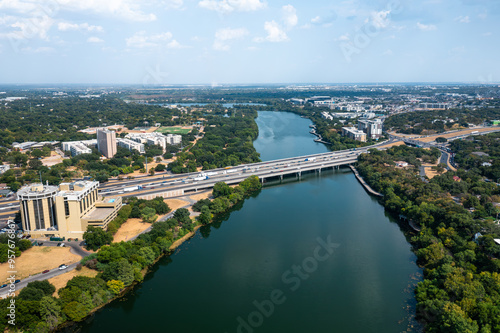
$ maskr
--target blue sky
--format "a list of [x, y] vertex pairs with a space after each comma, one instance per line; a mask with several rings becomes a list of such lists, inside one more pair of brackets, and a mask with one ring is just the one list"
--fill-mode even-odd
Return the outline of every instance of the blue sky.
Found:
[[432, 82], [477, 82], [488, 83], [500, 81], [500, 0], [361, 0], [331, 1], [315, 0], [306, 1], [254, 0], [0, 0], [0, 83], [91, 83], [174, 84], [277, 83]]

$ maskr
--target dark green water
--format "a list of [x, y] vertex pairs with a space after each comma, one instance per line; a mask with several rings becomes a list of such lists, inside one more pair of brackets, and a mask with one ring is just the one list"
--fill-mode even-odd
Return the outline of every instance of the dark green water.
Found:
[[[124, 298], [108, 305], [81, 327], [81, 332], [242, 332], [401, 332], [408, 329], [413, 294], [409, 286], [420, 271], [415, 263], [415, 258], [399, 227], [384, 212], [383, 207], [367, 194], [347, 168], [337, 171], [324, 172], [318, 177], [313, 174], [300, 181], [266, 187], [257, 196], [247, 200], [222, 221], [197, 233], [190, 241], [185, 243], [171, 257], [162, 259], [144, 281]], [[272, 114], [263, 111], [259, 116], [260, 136], [256, 143], [263, 160], [301, 154], [327, 151], [324, 147], [313, 142], [308, 127], [310, 122], [292, 114]], [[269, 133], [262, 125], [263, 121], [288, 124]], [[335, 243], [334, 247], [325, 246], [324, 243]]]

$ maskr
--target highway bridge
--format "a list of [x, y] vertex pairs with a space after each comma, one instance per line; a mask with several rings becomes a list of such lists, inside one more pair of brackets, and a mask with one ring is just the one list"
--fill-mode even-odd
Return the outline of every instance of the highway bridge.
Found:
[[[99, 194], [105, 197], [118, 195], [124, 197], [136, 196], [140, 198], [149, 199], [159, 196], [166, 198], [181, 196], [187, 193], [200, 191], [212, 188], [215, 183], [222, 181], [230, 185], [237, 184], [252, 175], [256, 175], [263, 183], [269, 180], [293, 176], [300, 178], [304, 172], [320, 172], [325, 169], [338, 167], [351, 164], [356, 162], [359, 154], [364, 153], [370, 148], [374, 148], [382, 143], [378, 145], [350, 150], [330, 152], [282, 159], [237, 166], [177, 175], [170, 175], [166, 174], [142, 177], [136, 179], [113, 181], [99, 185]], [[20, 208], [16, 196], [0, 200], [0, 220], [5, 220], [9, 217], [13, 217]]]
[[367, 148], [354, 150], [331, 152], [270, 161], [232, 167], [209, 170], [187, 174], [172, 176], [162, 176], [162, 178], [128, 181], [123, 183], [115, 182], [100, 187], [100, 194], [104, 196], [119, 195], [123, 197], [135, 196], [146, 199], [151, 199], [157, 196], [161, 196], [165, 198], [178, 196], [211, 188], [216, 183], [222, 181], [230, 185], [237, 184], [252, 175], [256, 175], [263, 183], [272, 179], [282, 179], [288, 176], [301, 177], [303, 173], [312, 172], [320, 172], [325, 169], [348, 165], [356, 162], [359, 154], [367, 152]]

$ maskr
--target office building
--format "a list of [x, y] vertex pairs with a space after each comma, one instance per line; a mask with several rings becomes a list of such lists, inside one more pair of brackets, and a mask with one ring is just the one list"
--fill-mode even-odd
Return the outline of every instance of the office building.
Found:
[[97, 190], [99, 183], [90, 181], [80, 181], [72, 183], [63, 183], [57, 186], [44, 185], [40, 183], [26, 186], [20, 189], [17, 193], [20, 204], [21, 217], [23, 229], [35, 238], [40, 237], [56, 237], [77, 238], [81, 239], [88, 226], [93, 226], [106, 229], [108, 225], [117, 215], [118, 211], [121, 207], [121, 197], [103, 198], [99, 197]]
[[362, 142], [366, 142], [366, 133], [357, 129], [354, 127], [342, 127], [342, 136], [345, 136], [354, 140], [360, 141]]
[[112, 131], [105, 129], [97, 129], [97, 146], [100, 153], [107, 158], [112, 158], [116, 153], [117, 148], [116, 133]]

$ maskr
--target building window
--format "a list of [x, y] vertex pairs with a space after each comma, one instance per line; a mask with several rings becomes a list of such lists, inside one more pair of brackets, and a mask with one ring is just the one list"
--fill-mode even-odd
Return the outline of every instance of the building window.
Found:
[[33, 200], [34, 213], [35, 221], [35, 225], [36, 229], [44, 229], [45, 227], [44, 218], [43, 205], [43, 201], [41, 200]]
[[64, 200], [64, 203], [65, 215], [68, 216], [70, 215], [69, 206], [69, 204], [67, 200]]

